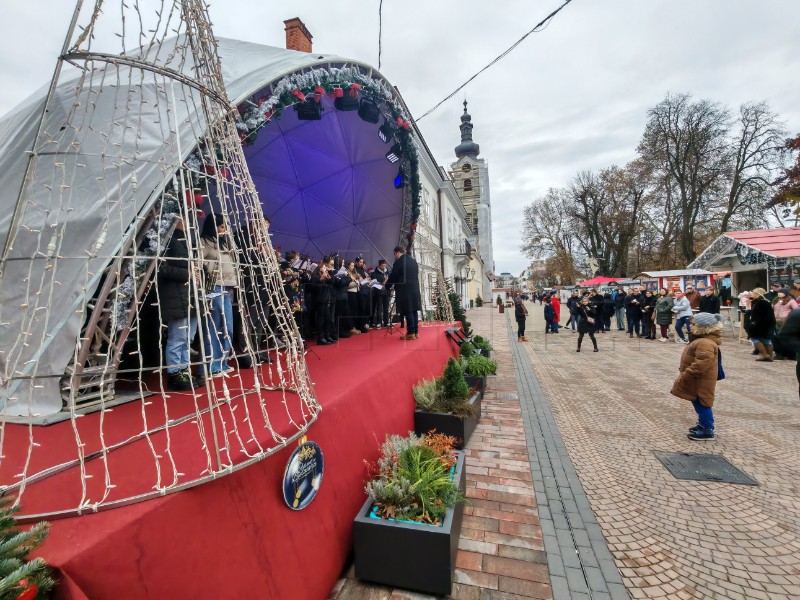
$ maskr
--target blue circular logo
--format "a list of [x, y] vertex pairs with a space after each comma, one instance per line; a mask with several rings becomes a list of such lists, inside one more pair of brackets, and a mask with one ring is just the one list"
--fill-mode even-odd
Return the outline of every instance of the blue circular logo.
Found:
[[293, 510], [301, 510], [307, 507], [313, 499], [320, 487], [324, 470], [324, 459], [319, 445], [314, 442], [306, 441], [299, 445], [294, 451], [288, 460], [283, 479], [283, 493], [286, 504]]

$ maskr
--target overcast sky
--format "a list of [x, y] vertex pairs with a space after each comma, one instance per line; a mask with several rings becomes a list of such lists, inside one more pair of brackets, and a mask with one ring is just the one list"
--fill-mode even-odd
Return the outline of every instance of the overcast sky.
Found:
[[[573, 0], [543, 32], [530, 36], [517, 49], [418, 125], [439, 163], [447, 167], [454, 158], [453, 148], [459, 143], [459, 119], [465, 94], [474, 123], [474, 137], [490, 167], [495, 269], [518, 274], [528, 262], [519, 252], [523, 207], [551, 187], [564, 185], [576, 172], [630, 162], [645, 125], [647, 111], [669, 92], [686, 92], [736, 108], [745, 101], [766, 100], [784, 120], [790, 133], [800, 133], [800, 0]], [[500, 3], [473, 0], [384, 0], [382, 73], [399, 88], [415, 117], [423, 113], [509, 46], [559, 5], [561, 0], [504, 0]], [[284, 46], [283, 20], [300, 16], [314, 36], [314, 50], [362, 60], [378, 66], [378, 0], [294, 0], [290, 3], [219, 0], [209, 8], [217, 35], [276, 46]], [[0, 24], [0, 116], [49, 81], [74, 5], [70, 0], [7, 1]]]

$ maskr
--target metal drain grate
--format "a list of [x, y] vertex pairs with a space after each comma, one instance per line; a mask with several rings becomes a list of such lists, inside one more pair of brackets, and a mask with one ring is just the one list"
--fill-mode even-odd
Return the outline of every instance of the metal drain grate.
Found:
[[758, 482], [736, 467], [721, 455], [660, 452], [654, 451], [655, 455], [676, 479], [716, 482], [758, 486]]

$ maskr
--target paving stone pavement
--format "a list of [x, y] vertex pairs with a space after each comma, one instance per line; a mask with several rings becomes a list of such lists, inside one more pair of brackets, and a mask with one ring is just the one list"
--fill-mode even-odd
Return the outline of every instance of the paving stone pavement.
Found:
[[[490, 379], [482, 406], [482, 417], [467, 446], [467, 497], [451, 598], [467, 600], [514, 600], [528, 598], [547, 600], [555, 597], [550, 585], [548, 566], [529, 457], [506, 321], [496, 318], [494, 310], [488, 308], [469, 311], [468, 317], [475, 332], [488, 337], [494, 346], [492, 356], [498, 363], [498, 374]], [[422, 600], [432, 597], [401, 590], [371, 585], [355, 580], [352, 568], [330, 593], [331, 600]]]
[[[468, 447], [468, 496], [453, 597], [475, 599], [556, 598], [671, 598], [800, 599], [800, 449], [800, 408], [793, 362], [754, 363], [749, 346], [726, 337], [722, 348], [727, 378], [718, 384], [715, 410], [718, 440], [704, 443], [688, 441], [685, 431], [696, 421], [690, 404], [669, 395], [683, 346], [629, 338], [620, 332], [598, 334], [600, 352], [575, 353], [576, 335], [562, 328], [561, 334], [545, 336], [540, 306], [529, 305], [528, 343], [516, 343], [512, 315], [488, 307], [467, 312], [474, 330], [491, 338], [500, 369], [484, 401], [484, 416]], [[654, 451], [721, 454], [759, 482], [759, 487], [676, 480], [653, 455]], [[331, 593], [333, 599], [422, 600], [428, 596], [363, 584], [353, 579], [352, 568]]]
[[[718, 383], [715, 413], [718, 440], [711, 442], [691, 442], [685, 435], [696, 419], [689, 403], [669, 395], [683, 345], [631, 338], [618, 331], [597, 335], [601, 352], [593, 353], [588, 338], [580, 355], [575, 352], [577, 335], [562, 328], [561, 334], [545, 336], [541, 306], [528, 305], [530, 315], [524, 347], [595, 515], [629, 592], [635, 598], [679, 598], [779, 599], [800, 598], [800, 412], [794, 362], [755, 363], [750, 346], [726, 337], [722, 349], [727, 379]], [[756, 487], [720, 483], [676, 480], [655, 457], [653, 451], [721, 454], [760, 483]]]

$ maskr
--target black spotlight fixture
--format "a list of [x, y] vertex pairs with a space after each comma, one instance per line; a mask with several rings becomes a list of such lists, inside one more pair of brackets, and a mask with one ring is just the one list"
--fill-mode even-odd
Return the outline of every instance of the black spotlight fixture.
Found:
[[389, 122], [384, 119], [384, 123], [379, 128], [378, 137], [385, 143], [390, 143], [393, 139], [395, 133], [395, 129]]
[[337, 110], [344, 111], [352, 111], [359, 110], [359, 100], [357, 96], [349, 92], [346, 92], [340, 97], [335, 98], [334, 105]]
[[399, 161], [401, 156], [401, 148], [399, 144], [394, 144], [391, 148], [385, 155], [386, 159], [391, 163], [395, 163]]
[[397, 190], [405, 186], [405, 178], [404, 173], [402, 168], [400, 168], [397, 175], [394, 180], [394, 186]]
[[316, 102], [313, 97], [310, 97], [303, 102], [294, 105], [294, 109], [297, 114], [298, 120], [321, 120], [322, 104], [321, 102]]
[[359, 103], [358, 114], [361, 119], [369, 123], [377, 124], [379, 121], [381, 116], [380, 111], [376, 103], [368, 99], [362, 98]]

